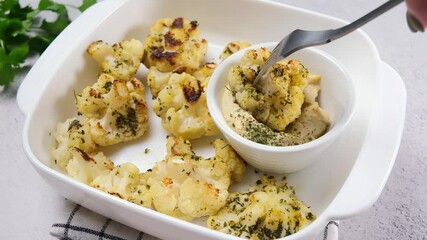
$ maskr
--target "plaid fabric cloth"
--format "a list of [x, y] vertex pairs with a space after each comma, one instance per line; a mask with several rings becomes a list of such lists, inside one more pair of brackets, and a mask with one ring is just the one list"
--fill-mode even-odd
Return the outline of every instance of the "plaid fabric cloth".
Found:
[[[62, 240], [159, 240], [159, 239], [109, 219], [78, 205], [70, 204], [69, 207], [69, 214], [65, 216], [61, 216], [62, 219], [57, 223], [53, 224], [50, 230], [52, 236]], [[323, 235], [318, 238], [320, 240], [338, 240], [338, 222], [333, 221], [328, 223], [325, 227]]]

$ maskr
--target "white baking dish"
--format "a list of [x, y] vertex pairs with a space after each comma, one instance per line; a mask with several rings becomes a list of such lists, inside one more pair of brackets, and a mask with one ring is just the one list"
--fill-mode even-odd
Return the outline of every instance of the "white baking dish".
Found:
[[[84, 53], [88, 44], [99, 39], [112, 43], [132, 37], [142, 40], [146, 37], [150, 25], [159, 18], [180, 16], [199, 21], [201, 34], [210, 44], [208, 60], [214, 59], [219, 48], [233, 40], [243, 40], [255, 43], [277, 41], [294, 28], [313, 29], [334, 28], [343, 25], [343, 21], [319, 14], [288, 6], [260, 0], [197, 0], [111, 0], [102, 2], [89, 9], [72, 23], [48, 48], [28, 74], [18, 92], [18, 104], [27, 117], [24, 128], [23, 145], [29, 160], [42, 177], [60, 194], [86, 207], [115, 220], [163, 239], [234, 239], [234, 237], [207, 229], [201, 221], [193, 223], [185, 222], [127, 202], [75, 181], [64, 174], [48, 166], [53, 139], [49, 135], [56, 123], [76, 115], [73, 93], [94, 82], [98, 69], [95, 62]], [[320, 48], [341, 62], [354, 80], [356, 89], [356, 109], [348, 130], [328, 150], [327, 154], [319, 156], [320, 160], [308, 169], [288, 175], [288, 181], [296, 187], [297, 195], [317, 213], [318, 217], [310, 226], [285, 239], [313, 239], [329, 221], [351, 217], [370, 207], [378, 198], [391, 170], [400, 142], [404, 122], [406, 99], [405, 88], [398, 74], [381, 60], [373, 43], [363, 31], [356, 31], [346, 37]], [[135, 162], [143, 171], [164, 157], [165, 149], [160, 146], [166, 133], [161, 129], [160, 122], [151, 112], [150, 120], [151, 130], [141, 140], [116, 146], [105, 153], [118, 164], [125, 161]], [[207, 145], [209, 138], [195, 142], [196, 152], [206, 156], [212, 153]], [[248, 178], [242, 183], [232, 188], [240, 188], [254, 180], [254, 172], [248, 169]], [[152, 149], [151, 154], [141, 157], [141, 153], [146, 148]], [[141, 70], [138, 75], [142, 80], [146, 71]], [[150, 102], [149, 91], [146, 98]]]

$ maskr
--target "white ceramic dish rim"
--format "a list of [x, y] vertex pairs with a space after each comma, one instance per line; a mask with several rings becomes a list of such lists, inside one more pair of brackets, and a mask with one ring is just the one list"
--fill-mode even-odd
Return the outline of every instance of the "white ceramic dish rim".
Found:
[[[392, 148], [386, 157], [374, 151], [378, 156], [390, 160], [387, 164], [387, 168], [380, 172], [372, 173], [377, 175], [377, 181], [368, 189], [364, 189], [368, 193], [362, 204], [352, 197], [353, 187], [360, 188], [361, 184], [355, 181], [360, 180], [361, 173], [365, 174], [366, 167], [360, 161], [356, 161], [341, 189], [327, 208], [310, 227], [304, 229], [298, 233], [287, 238], [292, 239], [303, 236], [317, 225], [323, 224], [328, 220], [346, 218], [366, 209], [374, 203], [378, 197], [388, 177], [395, 158], [400, 140], [403, 127], [404, 111], [406, 100], [406, 95], [403, 84], [398, 82], [400, 90], [394, 92], [402, 98], [396, 100], [396, 105], [401, 107], [393, 110], [403, 113], [399, 118], [395, 118], [395, 121], [388, 124], [395, 124], [394, 138], [390, 139]], [[49, 81], [35, 83], [30, 81], [26, 81], [22, 84], [18, 94], [18, 103], [22, 111], [27, 115], [27, 119], [25, 123], [23, 134], [25, 151], [30, 161], [39, 173], [44, 177], [48, 179], [59, 180], [76, 188], [81, 190], [82, 194], [93, 194], [93, 196], [101, 198], [110, 204], [124, 207], [124, 210], [131, 210], [137, 213], [149, 214], [149, 218], [170, 222], [185, 230], [197, 231], [205, 236], [218, 237], [232, 239], [231, 236], [209, 231], [205, 228], [193, 224], [189, 224], [173, 218], [164, 215], [149, 209], [142, 208], [119, 199], [112, 198], [109, 195], [93, 189], [83, 184], [72, 180], [66, 176], [49, 168], [38, 160], [32, 151], [28, 141], [29, 126], [34, 112], [38, 110], [33, 107], [38, 103], [39, 95], [46, 87]], [[27, 76], [26, 80], [37, 77], [37, 78], [46, 80], [50, 73], [42, 71], [47, 67], [42, 67], [43, 63], [49, 62], [49, 57], [56, 56], [54, 49], [59, 47], [62, 43], [70, 43], [70, 47], [75, 43], [67, 37], [79, 35], [81, 29], [76, 26], [90, 20], [93, 25], [85, 26], [90, 29], [101, 22], [116, 9], [127, 1], [105, 1], [90, 9], [78, 19], [70, 25], [70, 27], [60, 35], [40, 59]], [[390, 75], [399, 81], [400, 77], [394, 70], [385, 64], [380, 62], [383, 73]], [[372, 147], [364, 147], [361, 151], [359, 158], [366, 157], [373, 151]], [[375, 131], [371, 130], [367, 139], [375, 137]], [[268, 4], [276, 4], [268, 1], [258, 1]], [[355, 207], [350, 210], [346, 207], [353, 205]], [[375, 46], [371, 43], [376, 55]], [[369, 127], [371, 128], [374, 121], [373, 119]], [[284, 7], [280, 3], [276, 5]], [[311, 14], [319, 14], [306, 11]], [[377, 112], [377, 118], [381, 118]], [[26, 95], [29, 93], [33, 93], [33, 95]], [[367, 37], [362, 31], [362, 35]]]
[[[341, 63], [327, 53], [315, 48], [309, 48], [301, 50], [312, 54], [319, 55], [331, 64], [334, 64], [340, 73], [345, 76], [343, 81], [347, 82], [345, 91], [348, 95], [349, 103], [342, 116], [340, 122], [333, 122], [333, 128], [328, 130], [324, 135], [319, 138], [303, 144], [292, 146], [271, 146], [258, 143], [249, 140], [236, 133], [226, 124], [221, 111], [221, 107], [208, 100], [219, 96], [214, 87], [208, 87], [207, 92], [208, 105], [209, 109], [212, 113], [212, 118], [218, 123], [218, 127], [224, 132], [227, 132], [231, 137], [244, 144], [245, 146], [259, 150], [274, 152], [295, 152], [302, 151], [319, 146], [320, 145], [331, 141], [339, 135], [349, 123], [354, 112], [355, 97], [353, 81]], [[263, 47], [270, 49], [277, 45], [277, 42], [270, 42], [254, 45], [235, 53], [235, 56], [242, 56], [245, 51], [249, 49], [257, 49]], [[212, 74], [212, 79], [217, 79], [216, 75], [219, 75], [223, 69], [230, 66], [231, 62], [235, 62], [235, 58], [230, 58], [226, 59], [218, 65], [217, 69], [219, 69]]]

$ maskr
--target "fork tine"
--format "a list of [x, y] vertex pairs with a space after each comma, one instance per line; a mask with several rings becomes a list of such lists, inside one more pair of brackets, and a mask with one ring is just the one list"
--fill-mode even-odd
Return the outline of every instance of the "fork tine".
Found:
[[281, 49], [283, 48], [283, 44], [287, 41], [284, 40], [288, 39], [286, 37], [280, 41], [276, 46], [271, 53], [271, 54], [267, 60], [261, 67], [261, 68], [256, 77], [253, 83], [255, 86], [261, 78], [266, 72], [267, 74], [268, 69], [277, 62], [282, 59], [280, 48]]
[[330, 42], [330, 38], [335, 34], [336, 30], [312, 31], [308, 31], [297, 29], [292, 32], [283, 38], [279, 43], [273, 50], [272, 53], [265, 63], [261, 67], [261, 69], [255, 79], [253, 83], [254, 85], [257, 84], [262, 77], [268, 70], [272, 65], [278, 61], [287, 57], [293, 53], [301, 49], [312, 46], [324, 44]]

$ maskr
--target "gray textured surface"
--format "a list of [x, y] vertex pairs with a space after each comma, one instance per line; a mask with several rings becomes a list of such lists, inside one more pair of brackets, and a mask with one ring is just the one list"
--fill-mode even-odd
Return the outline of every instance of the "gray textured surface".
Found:
[[[342, 239], [427, 239], [427, 80], [427, 33], [421, 34], [413, 34], [408, 30], [405, 20], [405, 7], [403, 4], [363, 28], [376, 44], [382, 59], [393, 67], [401, 76], [406, 84], [408, 96], [407, 115], [402, 144], [393, 170], [382, 194], [374, 206], [358, 216], [341, 222], [340, 233]], [[24, 117], [20, 112], [16, 103], [16, 92], [19, 84], [19, 80], [11, 86], [3, 90], [0, 94], [0, 167], [3, 171], [0, 175], [0, 239], [48, 239], [49, 226], [56, 220], [57, 212], [63, 210], [67, 202], [48, 187], [30, 165], [26, 158], [21, 146]], [[293, 0], [278, 0], [281, 2], [309, 9], [349, 21], [354, 20], [382, 3], [382, 0], [344, 0], [340, 1], [324, 0], [309, 1]]]

